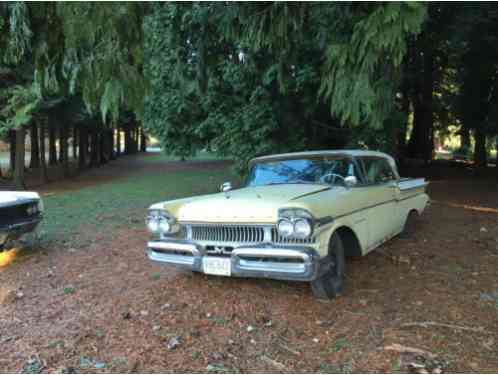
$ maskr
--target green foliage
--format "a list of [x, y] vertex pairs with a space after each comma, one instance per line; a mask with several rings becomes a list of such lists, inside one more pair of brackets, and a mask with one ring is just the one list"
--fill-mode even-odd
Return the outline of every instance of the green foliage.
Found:
[[121, 109], [130, 109], [140, 116], [143, 111], [143, 98], [145, 94], [147, 85], [142, 75], [142, 21], [147, 5], [142, 3], [76, 3], [59, 3], [57, 10], [64, 36], [65, 52], [62, 62], [65, 69], [64, 73], [69, 80], [71, 93], [79, 90], [89, 111], [93, 112], [100, 111], [105, 122], [109, 116], [112, 120], [117, 121]]
[[76, 293], [75, 292], [75, 288], [71, 286], [66, 286], [68, 287], [64, 287], [63, 292], [63, 293], [67, 295], [72, 294]]
[[371, 127], [365, 126], [361, 127], [357, 127], [351, 132], [351, 136], [347, 148], [354, 148], [380, 150], [396, 156], [397, 150], [397, 146], [394, 141], [396, 138], [397, 132], [406, 129], [406, 115], [396, 110], [393, 110], [389, 118], [384, 121], [381, 127]]
[[415, 3], [390, 3], [365, 6], [359, 18], [358, 12], [353, 11], [344, 18], [344, 12], [337, 24], [325, 53], [326, 59], [325, 70], [320, 92], [331, 101], [331, 111], [347, 123], [356, 124], [366, 123], [379, 128], [392, 112], [394, 104], [395, 91], [400, 78], [400, 68], [407, 49], [407, 36], [420, 32], [426, 13], [425, 4]]
[[459, 64], [457, 68], [455, 78], [459, 88], [456, 92], [453, 109], [467, 129], [481, 129], [487, 134], [498, 134], [498, 52], [495, 46], [498, 42], [498, 11], [491, 4], [483, 4], [478, 7], [463, 6], [458, 18], [460, 26], [457, 32], [458, 38], [452, 39], [452, 46], [456, 51], [455, 56]]
[[23, 126], [28, 124], [39, 107], [41, 103], [41, 94], [39, 88], [35, 84], [27, 87], [19, 85], [17, 85], [7, 90], [0, 91], [0, 95], [3, 95], [6, 102], [5, 106], [0, 111], [0, 136], [4, 136], [4, 133], [11, 129], [18, 129]]
[[[145, 47], [145, 74], [150, 83], [150, 92], [146, 99], [144, 120], [149, 131], [160, 139], [167, 153], [186, 157], [203, 148], [214, 149], [219, 155], [235, 158], [238, 172], [244, 171], [246, 162], [255, 155], [308, 149], [343, 147], [347, 142], [338, 130], [350, 125], [379, 127], [393, 117], [393, 105], [401, 64], [406, 51], [406, 36], [418, 32], [425, 15], [425, 6], [417, 4], [356, 5], [267, 3], [263, 5], [249, 4], [190, 3], [182, 4], [155, 5], [144, 21]], [[384, 141], [375, 144], [388, 144]]]
[[[27, 87], [35, 86], [39, 88], [41, 97], [57, 97], [81, 96], [89, 114], [100, 112], [105, 123], [108, 119], [116, 122], [123, 110], [132, 110], [139, 118], [143, 110], [143, 98], [146, 92], [147, 86], [142, 74], [142, 20], [148, 6], [143, 3], [47, 3], [39, 4], [16, 2], [0, 5], [0, 75], [4, 65], [10, 69], [10, 75], [15, 77], [9, 86], [20, 85]], [[9, 115], [18, 117], [5, 122], [17, 123], [29, 119], [25, 112], [33, 112], [33, 107], [14, 115], [11, 110]]]

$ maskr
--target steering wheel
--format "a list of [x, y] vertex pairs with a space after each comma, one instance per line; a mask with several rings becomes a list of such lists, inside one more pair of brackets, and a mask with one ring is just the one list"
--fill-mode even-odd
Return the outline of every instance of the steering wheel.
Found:
[[340, 178], [343, 182], [344, 183], [345, 178], [341, 175], [334, 173], [328, 173], [320, 177], [319, 181], [322, 183], [327, 183], [326, 180], [327, 178], [331, 177], [333, 178], [331, 182], [329, 182], [330, 185], [334, 185], [336, 181], [337, 178]]

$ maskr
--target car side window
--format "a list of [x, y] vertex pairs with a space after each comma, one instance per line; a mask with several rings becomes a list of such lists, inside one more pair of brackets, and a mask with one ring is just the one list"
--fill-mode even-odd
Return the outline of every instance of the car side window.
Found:
[[365, 157], [361, 159], [365, 170], [365, 174], [368, 184], [380, 184], [388, 182], [396, 179], [395, 175], [389, 163], [385, 158], [373, 157]]

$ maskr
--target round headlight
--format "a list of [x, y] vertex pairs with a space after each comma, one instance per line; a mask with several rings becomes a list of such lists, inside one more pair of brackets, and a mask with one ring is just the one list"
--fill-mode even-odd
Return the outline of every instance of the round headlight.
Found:
[[285, 219], [281, 220], [280, 220], [277, 227], [278, 231], [279, 234], [284, 237], [289, 237], [293, 235], [294, 233], [294, 226], [291, 221]]
[[302, 239], [310, 236], [312, 232], [312, 228], [310, 223], [309, 220], [305, 219], [299, 219], [294, 222], [294, 235], [297, 237]]
[[38, 210], [39, 212], [43, 212], [44, 210], [44, 206], [43, 201], [41, 198], [38, 202]]
[[157, 217], [149, 217], [147, 220], [147, 228], [148, 228], [150, 232], [154, 233], [158, 233], [157, 232], [159, 228], [159, 218]]
[[32, 205], [28, 207], [26, 211], [29, 216], [35, 215], [38, 211], [38, 206], [36, 205]]
[[171, 226], [168, 220], [168, 219], [163, 217], [159, 220], [159, 224], [158, 226], [159, 231], [165, 233], [169, 233], [171, 229]]

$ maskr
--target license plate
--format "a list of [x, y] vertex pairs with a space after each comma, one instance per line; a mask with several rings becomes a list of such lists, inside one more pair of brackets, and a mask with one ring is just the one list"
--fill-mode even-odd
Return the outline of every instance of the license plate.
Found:
[[207, 257], [203, 257], [203, 269], [204, 273], [208, 274], [224, 276], [231, 276], [231, 259], [229, 258]]

